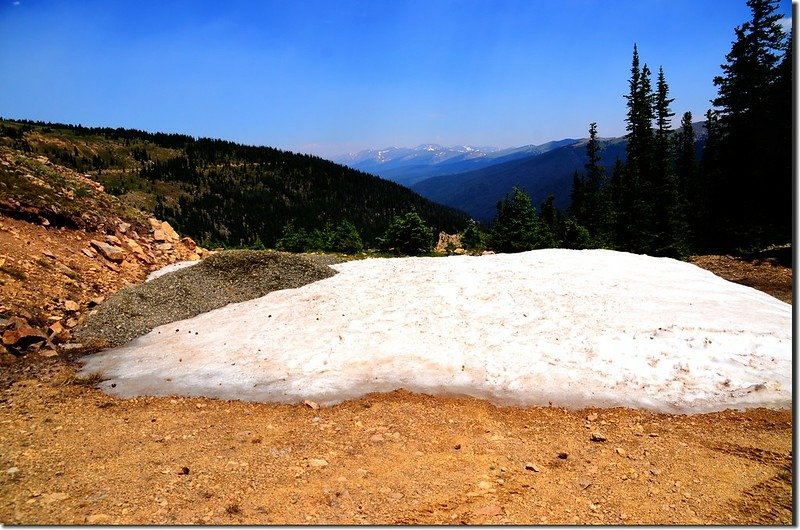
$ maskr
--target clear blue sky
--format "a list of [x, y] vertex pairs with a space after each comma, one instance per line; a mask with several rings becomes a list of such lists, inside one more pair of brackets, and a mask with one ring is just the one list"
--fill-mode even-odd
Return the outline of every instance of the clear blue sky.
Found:
[[[688, 109], [700, 120], [715, 92], [712, 82], [734, 37], [733, 28], [749, 18], [745, 0], [389, 0], [164, 1], [114, 0], [89, 1], [0, 0], [0, 117], [188, 133], [329, 156], [371, 147], [412, 146], [433, 141], [444, 145], [519, 146], [568, 137], [585, 137], [590, 122], [597, 121], [600, 136], [624, 135], [624, 108], [633, 43], [638, 43], [641, 60], [655, 72], [663, 64], [678, 119]], [[782, 0], [781, 14], [791, 16], [791, 0]]]

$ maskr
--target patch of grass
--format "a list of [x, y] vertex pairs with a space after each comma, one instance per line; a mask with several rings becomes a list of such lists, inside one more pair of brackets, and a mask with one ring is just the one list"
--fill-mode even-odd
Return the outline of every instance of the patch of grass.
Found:
[[68, 378], [64, 384], [93, 388], [102, 382], [110, 379], [100, 372], [94, 372], [85, 376], [80, 376], [74, 375]]
[[24, 281], [27, 280], [27, 275], [22, 271], [8, 264], [0, 266], [0, 271], [20, 281]]

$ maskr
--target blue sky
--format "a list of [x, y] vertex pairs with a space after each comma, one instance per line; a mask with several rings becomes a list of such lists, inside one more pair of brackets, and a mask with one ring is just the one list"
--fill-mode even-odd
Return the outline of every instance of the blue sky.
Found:
[[[637, 42], [641, 58], [654, 72], [663, 65], [678, 119], [687, 110], [700, 120], [716, 93], [712, 82], [734, 37], [733, 29], [750, 15], [744, 0], [398, 0], [159, 1], [121, 0], [80, 1], [0, 0], [0, 117], [186, 133], [330, 156], [372, 147], [415, 146], [424, 143], [510, 147], [587, 135], [588, 124], [596, 120], [600, 136], [624, 135], [625, 100], [633, 43]], [[791, 0], [781, 0], [781, 14], [791, 15]]]

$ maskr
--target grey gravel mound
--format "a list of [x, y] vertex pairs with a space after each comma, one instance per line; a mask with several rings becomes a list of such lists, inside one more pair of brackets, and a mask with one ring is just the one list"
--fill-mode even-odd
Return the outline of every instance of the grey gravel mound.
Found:
[[328, 266], [343, 261], [334, 256], [326, 255], [296, 254], [274, 251], [229, 250], [212, 255], [197, 265], [174, 271], [142, 284], [121, 289], [97, 308], [75, 332], [75, 340], [88, 344], [101, 344], [105, 347], [117, 347], [145, 334], [161, 325], [188, 318], [234, 303], [261, 297], [273, 291], [298, 287], [333, 276], [337, 272]]

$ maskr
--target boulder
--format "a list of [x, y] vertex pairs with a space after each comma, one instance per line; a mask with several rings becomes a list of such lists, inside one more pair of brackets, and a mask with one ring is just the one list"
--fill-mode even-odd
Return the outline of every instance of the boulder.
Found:
[[194, 251], [197, 247], [197, 246], [194, 240], [187, 236], [188, 237], [184, 237], [180, 240], [189, 250]]
[[122, 262], [125, 257], [125, 251], [121, 248], [101, 241], [91, 240], [90, 243], [103, 257], [110, 261], [118, 263]]
[[179, 235], [171, 226], [168, 222], [164, 221], [161, 225], [161, 229], [165, 234], [168, 241], [178, 242], [181, 239]]
[[6, 346], [20, 350], [25, 349], [34, 344], [45, 342], [48, 337], [41, 331], [26, 324], [25, 325], [17, 326], [13, 329], [7, 329], [2, 336], [2, 343]]

